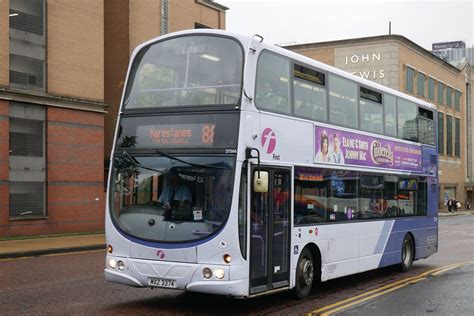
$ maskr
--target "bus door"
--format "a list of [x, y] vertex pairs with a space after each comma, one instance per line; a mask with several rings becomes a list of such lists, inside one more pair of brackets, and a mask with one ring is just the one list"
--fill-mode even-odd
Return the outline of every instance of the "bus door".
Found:
[[[250, 294], [254, 294], [278, 288], [285, 287], [289, 285], [290, 258], [289, 254], [290, 248], [290, 228], [291, 186], [291, 169], [269, 168], [261, 166], [260, 170], [269, 172], [269, 184], [268, 192], [262, 193], [255, 192], [251, 188], [250, 223]], [[252, 172], [252, 177], [256, 169], [254, 168]]]

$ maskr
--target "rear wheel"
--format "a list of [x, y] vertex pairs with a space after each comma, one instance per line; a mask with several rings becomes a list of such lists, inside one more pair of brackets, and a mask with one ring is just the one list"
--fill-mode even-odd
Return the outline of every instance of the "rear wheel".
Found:
[[409, 234], [407, 234], [404, 239], [402, 244], [401, 255], [401, 263], [400, 267], [403, 272], [407, 272], [411, 267], [413, 263], [414, 259], [414, 242], [412, 236]]
[[315, 269], [313, 257], [311, 252], [308, 248], [304, 248], [300, 255], [297, 266], [296, 273], [296, 283], [294, 291], [298, 299], [303, 299], [307, 297], [310, 293], [314, 282], [315, 276]]

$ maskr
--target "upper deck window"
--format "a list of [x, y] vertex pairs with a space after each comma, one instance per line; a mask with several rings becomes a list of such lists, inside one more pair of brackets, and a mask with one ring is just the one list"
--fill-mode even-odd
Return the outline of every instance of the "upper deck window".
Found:
[[257, 69], [256, 92], [255, 102], [258, 108], [275, 112], [289, 113], [291, 112], [290, 101], [290, 73], [289, 60], [274, 54], [264, 51], [259, 57]]
[[312, 69], [295, 64], [293, 71], [294, 78], [293, 82], [294, 88], [294, 98], [295, 114], [302, 117], [322, 121], [326, 120], [327, 105], [325, 83], [325, 74]]
[[138, 53], [133, 63], [129, 77], [129, 81], [124, 100], [124, 105], [127, 109], [178, 106], [215, 105], [235, 104], [239, 101], [242, 81], [242, 75], [243, 55], [241, 46], [236, 41], [222, 37], [198, 35], [200, 36], [186, 36], [168, 39], [146, 47]]
[[330, 122], [344, 126], [358, 128], [357, 99], [357, 84], [347, 79], [331, 75], [329, 75], [329, 114]]

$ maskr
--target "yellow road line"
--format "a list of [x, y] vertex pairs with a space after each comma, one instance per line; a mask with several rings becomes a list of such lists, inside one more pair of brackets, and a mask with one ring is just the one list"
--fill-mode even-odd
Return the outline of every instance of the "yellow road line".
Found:
[[424, 274], [428, 274], [436, 271], [442, 268], [437, 268], [427, 271], [421, 275], [411, 277], [400, 280], [381, 287], [358, 295], [323, 307], [308, 313], [308, 315], [310, 315], [314, 313], [319, 313], [332, 308], [340, 305], [357, 299], [386, 289], [397, 285], [403, 283], [407, 282], [411, 280], [416, 279], [424, 275]]
[[407, 286], [407, 285], [416, 283], [425, 279], [426, 278], [420, 277], [422, 278], [415, 279], [400, 285], [393, 287], [381, 292], [379, 292], [370, 296], [364, 298], [341, 306], [337, 308], [330, 310], [324, 313], [320, 314], [322, 316], [327, 316], [335, 313], [342, 310], [346, 309], [350, 307], [361, 303], [372, 299], [386, 294]]
[[426, 271], [416, 276], [411, 277], [400, 280], [381, 287], [343, 300], [320, 308], [307, 313], [307, 315], [318, 314], [329, 310], [333, 308], [337, 308], [342, 305], [346, 305], [351, 302], [356, 301], [355, 303], [347, 306], [348, 307], [356, 304], [357, 303], [365, 301], [366, 300], [360, 299], [370, 295], [382, 292], [387, 293], [392, 291], [387, 291], [392, 288], [397, 289], [402, 287], [425, 279], [429, 275], [435, 275], [434, 273], [440, 274], [446, 271], [462, 266], [462, 265], [474, 263], [474, 261], [469, 261], [467, 262], [451, 264], [446, 266], [440, 267]]

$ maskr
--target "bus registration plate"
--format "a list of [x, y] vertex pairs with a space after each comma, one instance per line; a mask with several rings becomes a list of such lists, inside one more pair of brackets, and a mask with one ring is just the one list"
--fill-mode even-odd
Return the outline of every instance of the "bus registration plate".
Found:
[[150, 278], [149, 279], [149, 286], [155, 287], [172, 288], [176, 288], [177, 286], [176, 281], [174, 280], [168, 279]]

